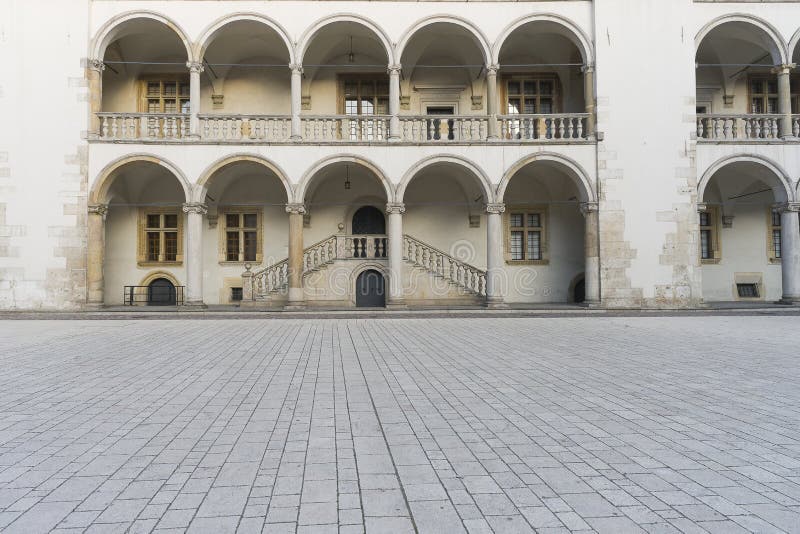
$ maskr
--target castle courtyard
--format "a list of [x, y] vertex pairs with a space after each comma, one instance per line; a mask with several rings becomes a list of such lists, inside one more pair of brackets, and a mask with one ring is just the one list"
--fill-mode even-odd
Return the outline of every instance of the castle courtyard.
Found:
[[626, 533], [639, 532], [800, 532], [800, 334], [795, 316], [708, 316], [696, 317], [455, 318], [447, 319], [0, 321], [0, 530], [6, 534], [49, 532], [479, 533], [570, 532]]

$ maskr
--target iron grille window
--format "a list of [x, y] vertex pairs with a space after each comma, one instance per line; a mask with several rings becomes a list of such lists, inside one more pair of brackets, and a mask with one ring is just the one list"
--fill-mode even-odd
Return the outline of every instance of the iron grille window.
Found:
[[236, 302], [237, 301], [242, 301], [243, 299], [243, 288], [241, 287], [232, 287], [231, 290], [231, 300]]
[[741, 283], [737, 285], [737, 293], [740, 298], [759, 298], [759, 291], [758, 284], [750, 283]]

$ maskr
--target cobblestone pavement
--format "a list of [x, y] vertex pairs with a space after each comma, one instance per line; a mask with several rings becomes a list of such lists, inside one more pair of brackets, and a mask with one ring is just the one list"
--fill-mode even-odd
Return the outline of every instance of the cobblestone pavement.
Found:
[[311, 532], [370, 533], [679, 532], [800, 532], [800, 330], [796, 317], [651, 317], [647, 318], [207, 321], [0, 321], [0, 531], [6, 534], [48, 532]]

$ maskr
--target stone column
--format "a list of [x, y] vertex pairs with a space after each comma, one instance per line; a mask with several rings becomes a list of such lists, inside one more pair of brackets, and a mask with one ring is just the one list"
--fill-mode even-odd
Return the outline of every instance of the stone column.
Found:
[[289, 215], [289, 235], [288, 268], [288, 302], [287, 309], [301, 309], [305, 307], [305, 302], [303, 284], [303, 257], [304, 253], [303, 230], [303, 216], [306, 210], [303, 204], [295, 203], [291, 203], [286, 205], [286, 210]]
[[185, 203], [182, 211], [187, 214], [186, 249], [185, 257], [187, 278], [185, 302], [186, 306], [203, 306], [203, 270], [202, 237], [203, 217], [207, 212], [207, 207], [200, 203]]
[[585, 220], [585, 272], [584, 276], [585, 294], [585, 304], [590, 306], [600, 304], [600, 284], [599, 239], [599, 216], [598, 204], [593, 202], [581, 203], [581, 211]]
[[386, 209], [388, 216], [388, 251], [389, 275], [389, 295], [387, 307], [397, 308], [404, 306], [403, 269], [403, 215], [406, 206], [402, 203], [388, 203]]
[[504, 300], [504, 284], [505, 275], [503, 255], [502, 215], [505, 211], [505, 205], [501, 203], [490, 203], [486, 205], [487, 221], [487, 261], [486, 284], [486, 300], [488, 308], [500, 308], [505, 307]]
[[104, 204], [88, 205], [87, 232], [87, 266], [86, 270], [87, 282], [87, 305], [91, 307], [101, 307], [104, 303], [104, 263], [105, 241], [105, 220], [109, 205]]
[[782, 303], [791, 304], [800, 304], [800, 219], [798, 215], [800, 211], [800, 203], [791, 203], [781, 207], [781, 260], [783, 291]]
[[487, 101], [486, 106], [488, 118], [488, 139], [498, 139], [498, 125], [497, 116], [498, 112], [497, 108], [498, 104], [497, 97], [497, 73], [499, 69], [499, 65], [488, 65], [486, 68], [487, 72], [486, 76], [487, 90]]
[[594, 65], [587, 65], [583, 67], [584, 83], [585, 111], [588, 115], [586, 127], [586, 136], [590, 139], [595, 139], [596, 135], [596, 105], [594, 79]]
[[102, 60], [94, 59], [88, 61], [87, 70], [87, 75], [89, 94], [89, 110], [90, 112], [88, 133], [90, 138], [96, 139], [102, 136], [100, 119], [97, 114], [102, 111], [102, 79], [105, 66]]
[[302, 65], [296, 64], [290, 65], [291, 73], [291, 139], [296, 140], [302, 139], [300, 115], [301, 111], [302, 93], [302, 80], [303, 70]]
[[774, 71], [778, 75], [779, 111], [781, 116], [780, 131], [780, 135], [783, 139], [792, 138], [793, 134], [791, 103], [791, 92], [790, 79], [791, 71], [796, 65], [792, 64], [778, 66]]
[[195, 138], [200, 138], [200, 124], [199, 120], [200, 104], [200, 91], [201, 81], [200, 76], [204, 69], [202, 62], [186, 62], [190, 72], [190, 137]]
[[389, 65], [388, 72], [390, 77], [389, 82], [389, 112], [391, 116], [389, 128], [389, 141], [399, 141], [401, 137], [400, 132], [399, 112], [400, 106], [400, 81], [401, 65]]

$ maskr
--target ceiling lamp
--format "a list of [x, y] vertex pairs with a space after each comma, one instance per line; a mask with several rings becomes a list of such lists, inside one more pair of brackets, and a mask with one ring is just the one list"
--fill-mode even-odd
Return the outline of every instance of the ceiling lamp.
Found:
[[350, 190], [351, 188], [350, 176], [349, 169], [349, 165], [346, 165], [346, 178], [344, 184], [345, 191], [346, 190]]
[[353, 38], [354, 37], [350, 36], [350, 47], [348, 57], [348, 62], [350, 63], [354, 63], [355, 59], [354, 53], [353, 50]]

